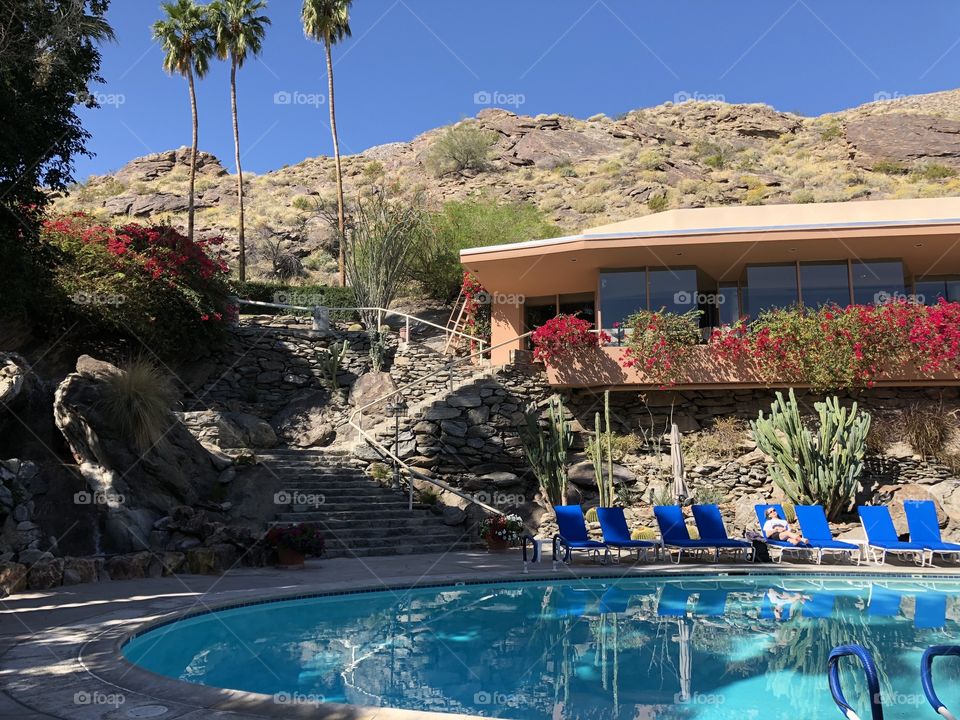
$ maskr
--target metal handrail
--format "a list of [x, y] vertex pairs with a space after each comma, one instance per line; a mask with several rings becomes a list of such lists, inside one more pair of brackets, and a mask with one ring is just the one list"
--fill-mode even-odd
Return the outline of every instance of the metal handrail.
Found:
[[[364, 439], [383, 455], [388, 457], [411, 476], [419, 478], [453, 494], [494, 514], [501, 514], [501, 511], [443, 482], [419, 472], [414, 469], [362, 428], [362, 412], [375, 405], [381, 404], [398, 395], [444, 372], [451, 373], [451, 382], [453, 368], [460, 364], [465, 363], [494, 349], [514, 343], [532, 334], [532, 331], [482, 350], [448, 363], [446, 368], [435, 371], [401, 387], [354, 410], [348, 418], [348, 423], [358, 431], [358, 435]], [[408, 481], [410, 504], [412, 509], [413, 483]]]
[[445, 327], [411, 314], [379, 307], [354, 307], [301, 306], [242, 299], [237, 299], [239, 304], [280, 309], [286, 309], [307, 312], [314, 312], [318, 307], [322, 307], [331, 312], [378, 312], [378, 326], [382, 324], [382, 317], [387, 316], [393, 316], [405, 318], [407, 330], [406, 339], [410, 339], [409, 329], [411, 321], [437, 329], [448, 335], [455, 335], [479, 344], [482, 352], [486, 352], [484, 341], [475, 336]]

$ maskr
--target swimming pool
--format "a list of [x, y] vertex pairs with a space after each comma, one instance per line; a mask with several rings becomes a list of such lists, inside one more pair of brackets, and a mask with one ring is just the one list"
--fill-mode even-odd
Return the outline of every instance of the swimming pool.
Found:
[[[825, 677], [826, 656], [834, 646], [848, 642], [864, 643], [878, 661], [886, 718], [938, 717], [924, 700], [918, 671], [921, 654], [929, 645], [960, 643], [960, 579], [757, 576], [605, 579], [465, 585], [380, 591], [263, 603], [198, 615], [154, 628], [130, 640], [123, 648], [126, 659], [150, 671], [194, 683], [272, 695], [277, 703], [335, 702], [533, 720], [606, 718], [807, 720], [835, 716]], [[960, 661], [945, 658], [934, 665], [938, 692], [949, 708], [960, 708]], [[845, 693], [867, 714], [865, 681], [852, 661], [843, 674]]]

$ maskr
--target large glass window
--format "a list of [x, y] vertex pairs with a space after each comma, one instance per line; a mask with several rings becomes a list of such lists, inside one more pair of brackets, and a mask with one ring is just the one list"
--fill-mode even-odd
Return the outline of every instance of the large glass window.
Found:
[[600, 280], [600, 303], [603, 327], [608, 330], [612, 329], [615, 323], [622, 324], [627, 317], [641, 309], [645, 309], [647, 305], [646, 284], [646, 271], [632, 271], [602, 272]]
[[802, 301], [805, 307], [814, 308], [832, 304], [844, 307], [850, 304], [850, 289], [849, 268], [846, 262], [839, 263], [801, 262], [800, 267], [800, 285]]
[[904, 298], [906, 294], [903, 264], [899, 261], [857, 261], [852, 262], [852, 274], [855, 304], [867, 305], [888, 302], [892, 299]]
[[941, 298], [950, 302], [960, 302], [960, 278], [956, 277], [946, 278], [926, 278], [915, 282], [915, 292], [918, 302], [922, 302], [927, 305], [936, 305]]
[[524, 332], [528, 332], [536, 329], [557, 315], [557, 301], [556, 296], [544, 296], [540, 297], [532, 297], [526, 298], [524, 308]]
[[717, 297], [717, 319], [719, 326], [732, 325], [739, 321], [741, 314], [738, 283], [722, 283], [719, 287]]
[[575, 315], [594, 324], [596, 323], [594, 297], [594, 293], [579, 293], [577, 294], [568, 294], [559, 296], [559, 314]]
[[697, 273], [695, 269], [649, 269], [649, 309], [654, 312], [664, 309], [668, 312], [682, 314], [698, 309], [699, 296], [697, 278]]
[[792, 306], [798, 302], [797, 271], [795, 263], [780, 265], [765, 265], [747, 266], [746, 271], [746, 285], [744, 289], [744, 309], [751, 320], [755, 320], [762, 312], [774, 308], [784, 308]]

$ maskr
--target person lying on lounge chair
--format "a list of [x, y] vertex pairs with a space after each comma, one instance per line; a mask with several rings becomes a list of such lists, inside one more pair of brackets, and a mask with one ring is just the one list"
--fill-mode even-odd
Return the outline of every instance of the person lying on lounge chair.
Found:
[[788, 522], [779, 516], [777, 509], [773, 507], [769, 507], [765, 513], [766, 520], [763, 527], [763, 531], [767, 539], [787, 542], [793, 545], [807, 544], [807, 541], [802, 534], [791, 530]]

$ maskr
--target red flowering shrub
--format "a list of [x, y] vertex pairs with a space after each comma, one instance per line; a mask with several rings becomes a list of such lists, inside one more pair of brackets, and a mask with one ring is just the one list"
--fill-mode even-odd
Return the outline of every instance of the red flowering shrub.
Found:
[[609, 337], [605, 332], [593, 333], [593, 325], [584, 319], [571, 315], [561, 314], [547, 321], [532, 334], [531, 339], [534, 349], [534, 358], [552, 366], [566, 354], [586, 348], [596, 348], [603, 342], [609, 342]]
[[806, 384], [817, 390], [872, 386], [880, 374], [895, 372], [912, 364], [925, 373], [960, 369], [960, 304], [942, 302], [932, 307], [900, 302], [880, 305], [854, 305], [843, 308], [826, 307], [815, 310], [793, 309], [770, 310], [748, 326], [743, 323], [714, 332], [710, 344], [719, 357], [729, 359], [749, 359], [757, 364], [765, 380]]
[[619, 361], [624, 368], [640, 367], [644, 373], [665, 385], [673, 385], [683, 371], [685, 363], [694, 347], [700, 344], [702, 340], [699, 324], [700, 311], [694, 310], [681, 315], [667, 312], [640, 311], [626, 319], [627, 345]]
[[[465, 332], [475, 338], [489, 340], [490, 334], [491, 309], [489, 299], [489, 294], [476, 277], [468, 271], [464, 271], [461, 289], [464, 303], [464, 316]], [[471, 343], [471, 352], [477, 352], [477, 343], [474, 339]]]
[[54, 252], [53, 281], [63, 297], [63, 321], [85, 322], [104, 335], [131, 338], [162, 357], [172, 357], [196, 351], [216, 340], [223, 324], [231, 319], [235, 309], [228, 307], [228, 266], [214, 253], [222, 238], [192, 242], [172, 227], [146, 227], [132, 223], [116, 229], [99, 223], [89, 216], [79, 213], [51, 218], [43, 223], [42, 239]]
[[325, 545], [325, 540], [322, 534], [313, 526], [306, 524], [299, 524], [290, 526], [272, 526], [265, 536], [266, 543], [275, 549], [284, 548], [307, 555], [320, 556], [324, 553]]

